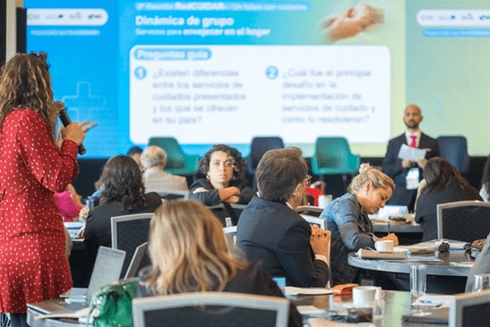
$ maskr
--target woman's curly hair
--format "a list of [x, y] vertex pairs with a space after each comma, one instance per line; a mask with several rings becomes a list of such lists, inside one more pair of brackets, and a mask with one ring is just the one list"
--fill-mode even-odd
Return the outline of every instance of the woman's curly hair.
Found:
[[0, 125], [2, 124], [6, 116], [12, 111], [16, 109], [30, 109], [39, 113], [48, 126], [51, 138], [54, 142], [56, 139], [57, 117], [59, 110], [57, 106], [53, 103], [53, 92], [49, 70], [49, 66], [46, 60], [48, 54], [40, 52], [27, 54], [21, 53], [15, 54], [2, 68], [0, 78]]
[[96, 185], [97, 188], [102, 190], [100, 197], [101, 203], [106, 203], [112, 200], [116, 200], [122, 204], [122, 209], [127, 212], [143, 208], [147, 204], [144, 197], [145, 189], [141, 171], [137, 163], [130, 157], [126, 155], [119, 155], [110, 159], [105, 165], [101, 176]]
[[199, 162], [199, 168], [202, 173], [206, 175], [209, 171], [209, 166], [212, 154], [218, 151], [226, 153], [229, 157], [232, 162], [234, 168], [233, 175], [233, 180], [243, 180], [246, 172], [246, 168], [247, 160], [243, 159], [239, 151], [234, 148], [224, 144], [216, 144], [209, 150]]

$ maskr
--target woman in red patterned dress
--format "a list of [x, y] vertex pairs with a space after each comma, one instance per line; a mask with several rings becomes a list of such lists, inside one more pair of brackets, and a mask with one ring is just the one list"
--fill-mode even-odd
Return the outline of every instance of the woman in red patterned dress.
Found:
[[48, 64], [44, 53], [17, 54], [6, 63], [0, 76], [0, 271], [0, 310], [11, 314], [12, 326], [26, 326], [26, 303], [35, 303], [54, 298], [72, 287], [70, 268], [64, 249], [65, 245], [65, 236], [62, 219], [53, 193], [62, 191], [78, 175], [77, 153], [86, 131], [92, 127], [85, 122], [80, 124], [73, 122], [61, 131], [63, 141], [60, 148], [55, 147], [55, 142], [58, 108], [53, 102], [53, 94]]

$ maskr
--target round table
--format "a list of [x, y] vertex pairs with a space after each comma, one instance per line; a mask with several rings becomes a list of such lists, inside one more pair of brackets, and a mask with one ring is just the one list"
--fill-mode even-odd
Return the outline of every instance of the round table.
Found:
[[466, 277], [468, 274], [473, 264], [473, 260], [469, 259], [462, 250], [455, 250], [443, 253], [435, 253], [432, 255], [415, 255], [403, 260], [395, 260], [363, 259], [357, 257], [355, 253], [349, 253], [348, 260], [349, 265], [360, 268], [379, 271], [398, 273], [410, 273], [410, 266], [414, 264], [423, 264], [427, 266], [426, 271], [426, 275], [451, 276], [459, 276]]
[[[385, 315], [385, 326], [394, 327], [410, 327], [414, 326], [423, 327], [443, 327], [448, 325], [446, 324], [422, 324], [418, 323], [402, 322], [402, 316], [411, 312], [411, 297], [409, 292], [397, 291], [385, 291], [386, 312]], [[352, 306], [352, 296], [324, 295], [321, 296], [302, 296], [291, 298], [290, 299], [296, 306], [311, 305], [321, 309], [343, 311], [345, 306]], [[336, 326], [332, 321], [325, 321], [317, 325], [324, 326]], [[357, 324], [349, 324], [354, 326]]]

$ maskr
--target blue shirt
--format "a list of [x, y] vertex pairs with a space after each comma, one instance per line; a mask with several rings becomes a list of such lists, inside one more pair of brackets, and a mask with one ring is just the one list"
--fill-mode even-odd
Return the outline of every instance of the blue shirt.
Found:
[[353, 193], [348, 193], [333, 201], [322, 213], [319, 217], [327, 219], [328, 223], [328, 230], [332, 232], [331, 239], [331, 262], [332, 276], [335, 284], [343, 283], [351, 283], [354, 279], [359, 269], [349, 266], [347, 262], [349, 252], [356, 251], [362, 248], [370, 247], [374, 248], [373, 229], [372, 224], [367, 215], [363, 214], [361, 210], [361, 205]]

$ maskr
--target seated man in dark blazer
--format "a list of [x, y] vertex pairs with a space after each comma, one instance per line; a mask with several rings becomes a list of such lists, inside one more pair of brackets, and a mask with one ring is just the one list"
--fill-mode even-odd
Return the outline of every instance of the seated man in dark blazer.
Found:
[[237, 227], [237, 244], [244, 252], [248, 260], [263, 260], [265, 270], [274, 277], [285, 277], [287, 285], [303, 287], [325, 287], [329, 279], [330, 271], [327, 264], [327, 246], [330, 242], [330, 232], [322, 230], [316, 226], [311, 227], [294, 209], [301, 203], [308, 178], [307, 174], [308, 169], [300, 149], [291, 147], [283, 149], [270, 150], [261, 159], [256, 170], [256, 174], [259, 197], [254, 197], [241, 214]]
[[[387, 152], [383, 160], [382, 167], [382, 171], [387, 175], [392, 178], [396, 186], [393, 195], [387, 204], [392, 205], [403, 205], [408, 206], [409, 210], [413, 212], [417, 191], [417, 187], [408, 190], [406, 179], [408, 172], [412, 169], [418, 170], [419, 181], [421, 180], [424, 166], [428, 159], [435, 157], [440, 155], [437, 140], [434, 139], [421, 132], [419, 125], [423, 119], [420, 108], [412, 104], [405, 108], [403, 120], [407, 128], [406, 132], [399, 136], [389, 141]], [[424, 149], [426, 152], [425, 158], [417, 161], [401, 160], [398, 156], [402, 144], [415, 148]]]

